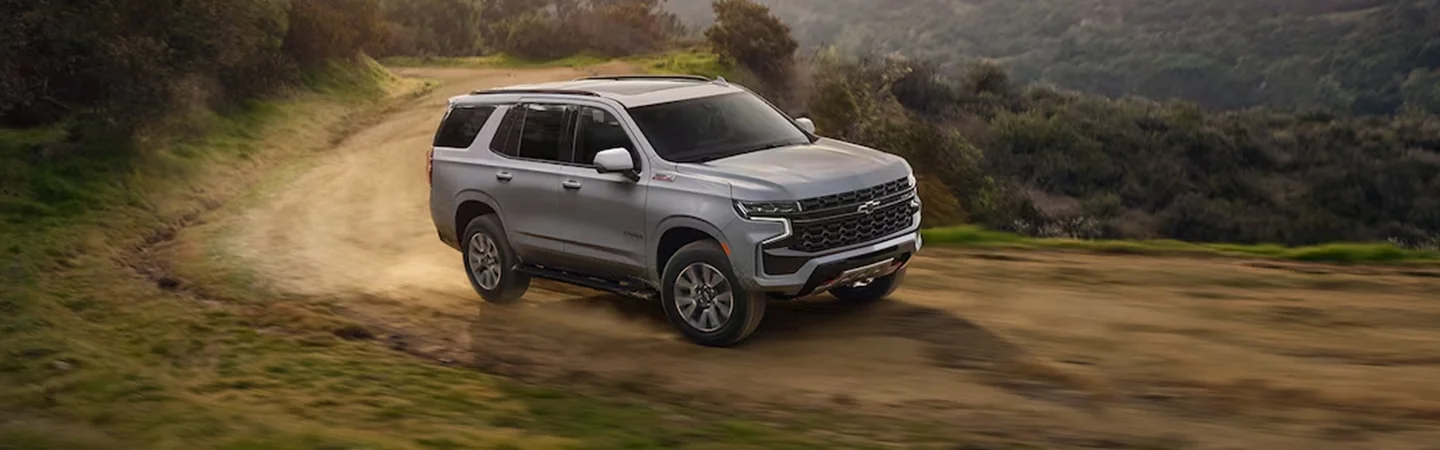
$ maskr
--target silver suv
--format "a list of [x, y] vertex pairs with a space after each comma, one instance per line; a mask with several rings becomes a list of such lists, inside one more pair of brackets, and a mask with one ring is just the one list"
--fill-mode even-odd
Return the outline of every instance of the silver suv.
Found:
[[429, 159], [430, 209], [440, 239], [461, 252], [472, 287], [488, 302], [512, 302], [524, 295], [533, 276], [659, 301], [672, 324], [696, 344], [727, 347], [743, 340], [757, 328], [769, 300], [789, 300], [827, 291], [844, 302], [868, 302], [885, 298], [900, 285], [907, 263], [920, 248], [920, 204], [911, 167], [897, 156], [816, 135], [811, 120], [794, 119], [751, 91], [720, 79], [685, 76], [599, 77], [481, 91], [452, 98], [434, 139]]

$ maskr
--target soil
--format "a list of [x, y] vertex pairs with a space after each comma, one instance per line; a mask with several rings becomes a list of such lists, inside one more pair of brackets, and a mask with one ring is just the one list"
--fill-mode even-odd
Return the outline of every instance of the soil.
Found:
[[926, 422], [988, 438], [1056, 447], [1144, 448], [1440, 448], [1440, 279], [1425, 271], [1204, 259], [926, 248], [909, 271], [906, 283], [890, 300], [867, 306], [844, 306], [825, 297], [773, 304], [759, 331], [741, 348], [715, 349], [693, 346], [672, 331], [658, 305], [537, 280], [523, 301], [513, 305], [483, 304], [465, 280], [460, 253], [439, 242], [428, 212], [424, 157], [448, 97], [477, 88], [560, 79], [628, 69], [618, 64], [592, 69], [400, 69], [399, 74], [441, 80], [441, 89], [339, 143], [334, 155], [267, 194], [246, 211], [225, 246], [278, 290], [299, 296], [328, 300], [405, 351], [532, 382], [610, 388], [647, 397], [754, 411], [827, 411]]

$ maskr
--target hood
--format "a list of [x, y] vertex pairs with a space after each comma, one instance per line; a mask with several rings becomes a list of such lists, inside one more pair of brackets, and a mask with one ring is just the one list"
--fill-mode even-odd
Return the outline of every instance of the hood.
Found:
[[790, 146], [760, 151], [702, 163], [687, 163], [676, 166], [679, 172], [728, 182], [732, 187], [732, 197], [738, 200], [757, 201], [779, 201], [798, 200], [852, 191], [904, 178], [911, 173], [910, 166], [903, 158], [869, 148], [834, 140], [823, 138], [812, 144]]

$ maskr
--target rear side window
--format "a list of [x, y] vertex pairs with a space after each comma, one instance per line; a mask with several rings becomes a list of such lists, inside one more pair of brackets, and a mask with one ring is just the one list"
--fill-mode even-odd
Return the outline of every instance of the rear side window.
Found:
[[490, 145], [491, 149], [498, 153], [510, 156], [518, 156], [519, 139], [518, 135], [525, 116], [525, 107], [515, 106], [508, 109], [501, 121]]
[[435, 136], [433, 143], [434, 147], [463, 148], [469, 148], [496, 108], [492, 106], [456, 106], [447, 114]]

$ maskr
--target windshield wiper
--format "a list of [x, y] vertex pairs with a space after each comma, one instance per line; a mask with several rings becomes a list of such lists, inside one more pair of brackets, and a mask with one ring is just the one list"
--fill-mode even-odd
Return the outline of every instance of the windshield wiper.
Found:
[[736, 156], [772, 149], [790, 146], [799, 144], [791, 140], [787, 139], [750, 147], [746, 147], [741, 150], [737, 150], [725, 152], [719, 152], [711, 154], [699, 155], [677, 161], [683, 163], [704, 163]]
[[795, 145], [792, 141], [787, 139], [787, 140], [778, 141], [760, 146], [746, 151], [745, 153], [762, 151], [777, 148], [790, 146]]

